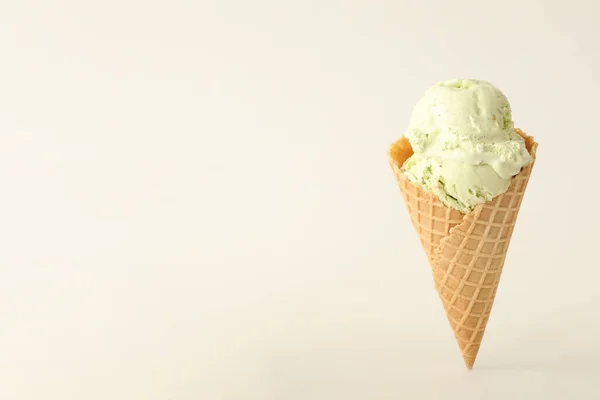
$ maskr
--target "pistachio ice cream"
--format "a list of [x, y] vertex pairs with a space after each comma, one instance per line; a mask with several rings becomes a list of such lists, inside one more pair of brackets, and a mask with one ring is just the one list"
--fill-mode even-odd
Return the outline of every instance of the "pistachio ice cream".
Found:
[[486, 81], [478, 80], [448, 80], [436, 84], [428, 90], [414, 108], [406, 135], [415, 153], [402, 166], [402, 170], [407, 178], [437, 196], [443, 204], [468, 214], [477, 205], [486, 202], [503, 193], [508, 189], [512, 177], [518, 174], [522, 167], [531, 162], [531, 157], [526, 148], [523, 138], [515, 132], [509, 102], [501, 91]]

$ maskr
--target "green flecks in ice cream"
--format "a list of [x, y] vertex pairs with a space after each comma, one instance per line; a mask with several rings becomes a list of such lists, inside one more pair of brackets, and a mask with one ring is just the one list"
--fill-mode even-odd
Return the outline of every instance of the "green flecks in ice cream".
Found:
[[507, 190], [511, 179], [525, 165], [531, 161], [522, 138], [515, 133], [510, 105], [506, 97], [490, 83], [479, 80], [451, 80], [438, 83], [428, 90], [415, 107], [406, 134], [415, 153], [401, 166], [406, 176], [440, 198], [443, 203], [464, 213], [470, 212], [476, 205], [488, 201]]

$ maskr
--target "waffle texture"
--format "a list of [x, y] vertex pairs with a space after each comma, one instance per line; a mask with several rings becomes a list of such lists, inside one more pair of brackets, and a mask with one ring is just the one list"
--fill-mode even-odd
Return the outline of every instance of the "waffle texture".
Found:
[[466, 215], [443, 205], [435, 195], [425, 191], [405, 177], [400, 168], [405, 160], [413, 153], [408, 141], [404, 136], [390, 147], [389, 160], [395, 177], [400, 188], [412, 222], [419, 236], [432, 268], [435, 285], [467, 367], [471, 369], [477, 356], [493, 304], [511, 237], [526, 187], [534, 165], [537, 145], [533, 139], [517, 129], [517, 133], [524, 137], [527, 148], [534, 161], [525, 167], [513, 178], [507, 192], [486, 203], [480, 205]]

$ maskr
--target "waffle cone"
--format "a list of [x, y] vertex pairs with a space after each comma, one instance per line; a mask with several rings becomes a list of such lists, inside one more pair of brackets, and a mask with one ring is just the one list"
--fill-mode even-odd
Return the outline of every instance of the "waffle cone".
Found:
[[[477, 356], [493, 304], [511, 237], [523, 197], [534, 163], [530, 163], [513, 178], [507, 192], [486, 203], [480, 205], [467, 215], [443, 205], [438, 198], [407, 179], [399, 168], [413, 152], [407, 138], [403, 137], [390, 147], [389, 161], [405, 201], [410, 217], [425, 250], [432, 269], [435, 285], [467, 367], [471, 369]], [[525, 140], [527, 148], [535, 162], [537, 143], [521, 131], [516, 130]]]

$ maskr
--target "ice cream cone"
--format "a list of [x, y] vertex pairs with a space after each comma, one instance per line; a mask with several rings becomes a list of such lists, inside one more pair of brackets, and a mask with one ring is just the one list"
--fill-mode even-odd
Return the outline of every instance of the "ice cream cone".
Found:
[[467, 367], [471, 369], [475, 361], [495, 297], [510, 240], [524, 193], [534, 164], [537, 146], [532, 137], [528, 137], [521, 130], [516, 130], [525, 140], [527, 149], [534, 160], [513, 178], [507, 192], [486, 203], [479, 205], [471, 213], [463, 214], [442, 204], [436, 196], [423, 190], [405, 177], [400, 168], [405, 160], [412, 155], [412, 149], [407, 139], [403, 137], [391, 146], [389, 156], [390, 164], [402, 193], [413, 224], [418, 233], [432, 268], [435, 284]]

